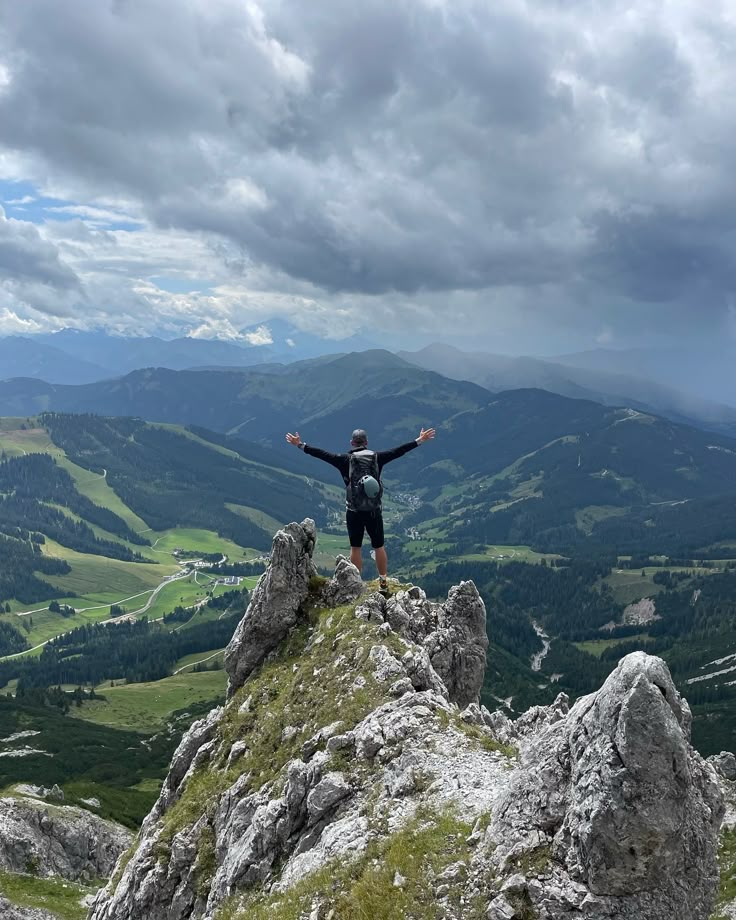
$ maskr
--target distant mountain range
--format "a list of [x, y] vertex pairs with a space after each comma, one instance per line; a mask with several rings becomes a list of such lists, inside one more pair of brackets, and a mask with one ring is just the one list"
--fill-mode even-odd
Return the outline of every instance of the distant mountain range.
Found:
[[640, 409], [606, 407], [594, 401], [560, 396], [540, 389], [525, 388], [494, 393], [474, 383], [450, 378], [417, 366], [390, 352], [374, 350], [337, 357], [229, 371], [174, 371], [160, 368], [140, 370], [121, 378], [73, 387], [19, 379], [0, 383], [0, 415], [31, 416], [47, 411], [138, 417], [151, 421], [198, 426], [285, 451], [284, 432], [298, 430], [304, 439], [332, 450], [346, 450], [350, 432], [357, 426], [367, 428], [372, 444], [387, 446], [415, 437], [421, 426], [438, 426], [441, 435], [430, 451], [403, 461], [415, 471], [429, 463], [423, 474], [423, 485], [439, 488], [466, 477], [497, 475], [513, 463], [533, 480], [533, 464], [543, 457], [540, 469], [558, 482], [562, 474], [573, 505], [582, 470], [598, 477], [589, 504], [619, 504], [621, 490], [631, 492], [625, 501], [671, 501], [736, 492], [736, 443], [723, 436], [676, 423]]
[[280, 320], [272, 320], [267, 323], [242, 329], [240, 339], [235, 342], [186, 337], [169, 340], [156, 337], [131, 337], [115, 336], [102, 332], [65, 329], [56, 333], [0, 338], [0, 374], [4, 380], [16, 377], [31, 377], [53, 383], [81, 384], [117, 377], [141, 368], [158, 367], [180, 370], [198, 367], [226, 367], [239, 368], [274, 362], [289, 362], [316, 357], [330, 352], [363, 350], [371, 347], [371, 343], [363, 337], [353, 336], [340, 341], [326, 339], [301, 331], [291, 324]]
[[[531, 357], [513, 357], [482, 352], [467, 352], [444, 344], [434, 344], [415, 352], [398, 352], [404, 359], [421, 367], [431, 369], [454, 379], [472, 381], [492, 391], [501, 391], [520, 388], [538, 388], [569, 397], [587, 399], [610, 406], [625, 406], [662, 415], [670, 419], [736, 437], [736, 408], [687, 393], [673, 386], [648, 379], [647, 372], [649, 365], [643, 354], [601, 350], [549, 360]], [[688, 375], [682, 374], [679, 379], [680, 386]]]
[[552, 361], [564, 365], [650, 379], [702, 399], [720, 401], [736, 406], [736, 338], [724, 336], [719, 349], [711, 347], [705, 350], [700, 346], [686, 344], [680, 347], [658, 348], [646, 347], [622, 349], [601, 348], [554, 357]]
[[159, 368], [139, 370], [120, 378], [73, 386], [20, 378], [0, 383], [0, 415], [25, 416], [45, 411], [86, 412], [112, 416], [136, 416], [153, 421], [198, 425], [265, 444], [282, 446], [285, 431], [301, 427], [304, 434], [341, 448], [357, 424], [373, 432], [377, 438], [394, 440], [448, 415], [484, 405], [492, 395], [475, 384], [453, 380], [414, 366], [386, 351], [367, 351], [350, 355], [240, 370], [176, 371]]
[[[398, 352], [406, 362], [453, 379], [470, 381], [494, 392], [522, 388], [538, 388], [569, 397], [588, 399], [610, 406], [629, 406], [736, 438], [736, 408], [698, 396], [698, 383], [710, 374], [723, 382], [725, 372], [719, 359], [714, 359], [713, 367], [700, 356], [652, 350], [621, 351], [602, 349], [548, 359], [463, 351], [445, 344], [434, 344], [415, 352]], [[117, 378], [148, 367], [173, 370], [238, 371], [249, 369], [263, 375], [282, 375], [286, 367], [307, 360], [329, 365], [351, 353], [373, 350], [370, 341], [357, 335], [335, 342], [299, 330], [292, 324], [278, 319], [242, 329], [237, 342], [190, 338], [173, 339], [120, 337], [97, 331], [64, 330], [52, 334], [0, 338], [0, 379], [30, 378], [52, 384], [79, 385]], [[736, 402], [736, 380], [732, 393], [726, 385], [717, 390]], [[712, 380], [704, 389], [713, 392]]]

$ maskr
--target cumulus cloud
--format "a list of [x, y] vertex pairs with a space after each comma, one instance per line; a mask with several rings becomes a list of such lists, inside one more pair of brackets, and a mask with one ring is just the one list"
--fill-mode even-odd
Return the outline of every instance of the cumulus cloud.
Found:
[[[15, 249], [4, 256], [17, 276], [65, 292], [80, 278], [87, 296], [77, 299], [81, 317], [102, 315], [106, 324], [142, 323], [219, 337], [274, 316], [288, 316], [304, 328], [339, 338], [368, 326], [438, 336], [483, 334], [509, 349], [558, 339], [625, 342], [637, 335], [684, 334], [705, 326], [717, 333], [731, 327], [736, 235], [732, 165], [736, 140], [736, 15], [728, 5], [691, 0], [529, 1], [368, 0], [360, 4], [300, 4], [292, 0], [80, 0], [61, 9], [55, 0], [34, 0], [33, 4], [4, 2], [0, 29], [0, 176], [26, 179], [67, 202], [57, 216], [77, 216], [94, 235], [86, 239], [74, 220], [38, 231], [13, 229]], [[139, 221], [141, 243], [108, 228], [126, 213]], [[163, 276], [200, 283], [200, 290], [167, 291]]]
[[42, 238], [36, 227], [28, 222], [5, 218], [4, 210], [0, 209], [0, 275], [5, 283], [38, 283], [50, 285], [57, 288], [68, 288], [77, 286], [78, 280], [74, 273], [60, 261], [58, 250], [50, 243]]
[[273, 338], [270, 330], [266, 325], [262, 325], [252, 332], [245, 333], [244, 337], [249, 344], [257, 346], [272, 344], [273, 342]]

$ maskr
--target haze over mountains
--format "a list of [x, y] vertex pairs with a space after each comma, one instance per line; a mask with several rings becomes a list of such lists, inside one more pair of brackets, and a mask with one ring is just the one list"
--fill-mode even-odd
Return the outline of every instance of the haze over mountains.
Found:
[[729, 390], [723, 393], [722, 402], [716, 402], [681, 387], [688, 384], [690, 377], [681, 370], [678, 375], [665, 371], [669, 366], [663, 359], [657, 364], [647, 359], [648, 352], [609, 351], [604, 349], [551, 359], [522, 356], [517, 357], [462, 350], [446, 345], [434, 344], [415, 352], [399, 352], [400, 356], [420, 367], [430, 368], [451, 378], [473, 381], [493, 391], [530, 387], [542, 389], [569, 397], [589, 399], [606, 405], [631, 407], [656, 412], [675, 420], [696, 424], [731, 435], [736, 434], [736, 409], [727, 404]]
[[[416, 351], [397, 352], [406, 362], [453, 379], [471, 381], [493, 392], [532, 387], [574, 398], [588, 399], [610, 406], [628, 406], [736, 437], [736, 398], [736, 385], [729, 387], [732, 376], [721, 359], [712, 361], [706, 370], [701, 356], [662, 350], [598, 350], [549, 358], [501, 355], [435, 343]], [[259, 373], [282, 374], [283, 365], [320, 357], [329, 363], [347, 353], [368, 351], [374, 346], [358, 334], [342, 340], [328, 340], [297, 329], [294, 325], [279, 319], [242, 329], [238, 341], [185, 337], [168, 340], [152, 336], [137, 338], [111, 335], [105, 332], [67, 329], [52, 334], [0, 337], [0, 379], [29, 378], [52, 384], [79, 385], [120, 377], [145, 368], [228, 370], [257, 369]], [[29, 383], [12, 388], [22, 405], [24, 396], [34, 399], [45, 391]]]
[[16, 377], [32, 377], [54, 383], [86, 383], [122, 375], [147, 366], [180, 369], [208, 366], [245, 367], [267, 362], [287, 362], [314, 357], [327, 353], [365, 349], [372, 344], [365, 337], [353, 336], [338, 342], [303, 332], [288, 322], [273, 319], [267, 323], [240, 329], [240, 338], [232, 342], [205, 338], [183, 337], [168, 340], [154, 336], [136, 337], [111, 335], [105, 332], [65, 329], [55, 333], [0, 338], [0, 376], [5, 379]]
[[[241, 385], [236, 377], [221, 375], [236, 372], [255, 375], [244, 391], [252, 396], [256, 379], [269, 378], [271, 383], [261, 382], [258, 397], [274, 414], [274, 420], [285, 419], [281, 389], [297, 386], [296, 377], [315, 362], [323, 368], [315, 377], [314, 415], [341, 399], [345, 381], [366, 375], [365, 394], [388, 393], [402, 364], [404, 382], [410, 378], [409, 365], [458, 381], [471, 382], [493, 392], [527, 388], [543, 389], [567, 397], [591, 400], [609, 406], [626, 406], [736, 438], [736, 407], [704, 398], [646, 375], [650, 366], [665, 378], [664, 361], [649, 362], [628, 352], [599, 351], [565, 356], [557, 360], [466, 351], [436, 343], [414, 352], [398, 352], [397, 356], [367, 348], [370, 343], [356, 335], [339, 343], [301, 332], [289, 323], [277, 320], [243, 330], [239, 342], [192, 338], [166, 340], [154, 337], [134, 338], [71, 329], [48, 335], [0, 338], [0, 414], [31, 414], [48, 409], [148, 415], [146, 389], [157, 388], [163, 401], [155, 410], [158, 420], [203, 424], [220, 431], [251, 423], [227, 413], [223, 406]], [[199, 370], [215, 373], [212, 379], [169, 376], [162, 372]], [[200, 417], [178, 405], [198, 403], [204, 414]], [[102, 382], [103, 387], [74, 391], [68, 387]], [[209, 404], [204, 403], [204, 393], [212, 394]], [[177, 405], [167, 405], [168, 392]], [[284, 378], [277, 385], [272, 377]]]

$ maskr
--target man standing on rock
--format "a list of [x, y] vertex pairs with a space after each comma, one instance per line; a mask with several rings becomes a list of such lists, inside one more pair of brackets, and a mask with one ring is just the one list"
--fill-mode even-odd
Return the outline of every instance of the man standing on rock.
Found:
[[390, 450], [378, 452], [369, 451], [367, 433], [362, 429], [353, 430], [351, 441], [351, 451], [345, 454], [335, 454], [308, 445], [302, 441], [298, 432], [286, 434], [286, 440], [306, 453], [330, 464], [338, 469], [346, 485], [346, 522], [351, 548], [351, 562], [362, 572], [362, 546], [364, 535], [367, 530], [374, 553], [381, 591], [388, 591], [387, 572], [388, 563], [384, 542], [384, 529], [381, 500], [383, 493], [381, 473], [384, 466], [425, 442], [435, 437], [435, 429], [422, 429], [419, 436], [414, 440]]

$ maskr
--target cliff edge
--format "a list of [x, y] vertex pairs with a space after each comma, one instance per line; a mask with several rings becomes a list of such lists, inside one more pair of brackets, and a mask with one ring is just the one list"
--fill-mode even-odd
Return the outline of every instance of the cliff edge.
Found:
[[193, 725], [178, 747], [160, 795], [137, 839], [91, 908], [90, 920], [255, 920], [425, 917], [502, 920], [627, 918], [708, 920], [718, 883], [716, 852], [724, 805], [716, 773], [689, 745], [690, 713], [661, 660], [638, 652], [626, 657], [599, 691], [570, 705], [563, 695], [550, 707], [536, 707], [514, 722], [479, 705], [487, 647], [485, 607], [472, 581], [455, 586], [444, 603], [431, 603], [419, 587], [408, 587], [389, 599], [365, 592], [356, 569], [340, 557], [332, 580], [317, 578], [311, 560], [317, 537], [312, 521], [287, 526], [275, 536], [271, 565], [260, 581], [225, 656], [230, 683], [227, 703]]

